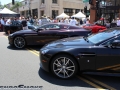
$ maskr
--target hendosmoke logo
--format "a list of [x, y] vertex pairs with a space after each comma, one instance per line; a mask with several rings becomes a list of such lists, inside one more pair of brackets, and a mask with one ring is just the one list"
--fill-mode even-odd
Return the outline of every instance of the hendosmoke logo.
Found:
[[19, 90], [17, 89], [22, 90], [42, 90], [43, 86], [27, 86], [23, 85], [19, 85], [17, 86], [0, 86], [0, 90], [11, 90], [9, 89], [14, 90]]

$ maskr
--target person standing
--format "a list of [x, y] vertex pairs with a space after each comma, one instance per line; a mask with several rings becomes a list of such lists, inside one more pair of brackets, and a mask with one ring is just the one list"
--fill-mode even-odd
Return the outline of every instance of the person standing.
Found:
[[1, 31], [3, 31], [3, 28], [5, 24], [5, 21], [4, 16], [1, 20]]
[[117, 20], [117, 27], [120, 27], [120, 19], [118, 17]]
[[90, 24], [89, 18], [88, 20], [87, 18], [86, 24]]
[[72, 19], [71, 19], [69, 24], [75, 26], [77, 25], [77, 21], [73, 16]]
[[9, 36], [10, 33], [10, 25], [12, 21], [12, 18], [9, 18], [6, 22], [7, 28], [7, 32]]
[[23, 18], [25, 17], [21, 18], [23, 19], [21, 23], [23, 28], [23, 30], [29, 29], [27, 27], [27, 18]]

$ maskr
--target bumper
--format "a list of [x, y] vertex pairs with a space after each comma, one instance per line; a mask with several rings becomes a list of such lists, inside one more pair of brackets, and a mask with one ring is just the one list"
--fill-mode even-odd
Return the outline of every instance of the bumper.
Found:
[[8, 37], [8, 43], [11, 45], [13, 45], [13, 37], [9, 36]]
[[46, 55], [44, 55], [40, 53], [39, 57], [40, 59], [40, 67], [44, 70], [48, 72], [50, 71], [50, 63], [49, 65], [50, 62]]

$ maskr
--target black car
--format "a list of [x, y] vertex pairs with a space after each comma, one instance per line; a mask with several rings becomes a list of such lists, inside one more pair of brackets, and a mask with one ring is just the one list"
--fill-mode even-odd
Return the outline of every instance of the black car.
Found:
[[45, 45], [44, 47], [40, 49], [40, 60], [42, 69], [43, 69], [46, 71], [51, 72], [56, 76], [60, 78], [64, 78], [65, 79], [73, 77], [77, 72], [92, 71], [99, 71], [120, 72], [120, 28], [112, 28], [110, 29], [100, 33], [91, 35], [87, 37], [75, 37], [67, 38], [55, 41]]
[[[22, 26], [21, 21], [15, 21], [14, 24], [6, 25], [4, 25], [4, 31], [7, 35], [8, 33], [8, 31], [9, 29], [11, 34], [17, 31], [19, 31], [23, 29]], [[29, 22], [27, 22], [28, 29], [37, 29], [39, 27], [37, 25], [33, 25]]]
[[83, 36], [87, 36], [90, 32], [91, 34], [91, 31], [86, 29], [81, 28], [76, 26], [72, 26], [65, 24], [53, 23], [49, 23], [51, 24], [47, 24], [42, 26], [35, 29], [27, 30], [22, 30], [15, 32], [14, 33], [9, 35], [8, 38], [10, 46], [11, 45], [13, 45], [18, 48], [23, 48], [27, 45], [45, 45], [45, 44], [50, 42], [53, 41], [64, 38], [68, 37]]

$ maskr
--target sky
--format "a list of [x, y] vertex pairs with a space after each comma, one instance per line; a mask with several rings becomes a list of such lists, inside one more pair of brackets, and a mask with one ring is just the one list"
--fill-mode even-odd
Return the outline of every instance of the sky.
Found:
[[[0, 1], [2, 5], [7, 4], [12, 2], [12, 0], [0, 0]], [[21, 0], [14, 0], [17, 1], [23, 1]]]

